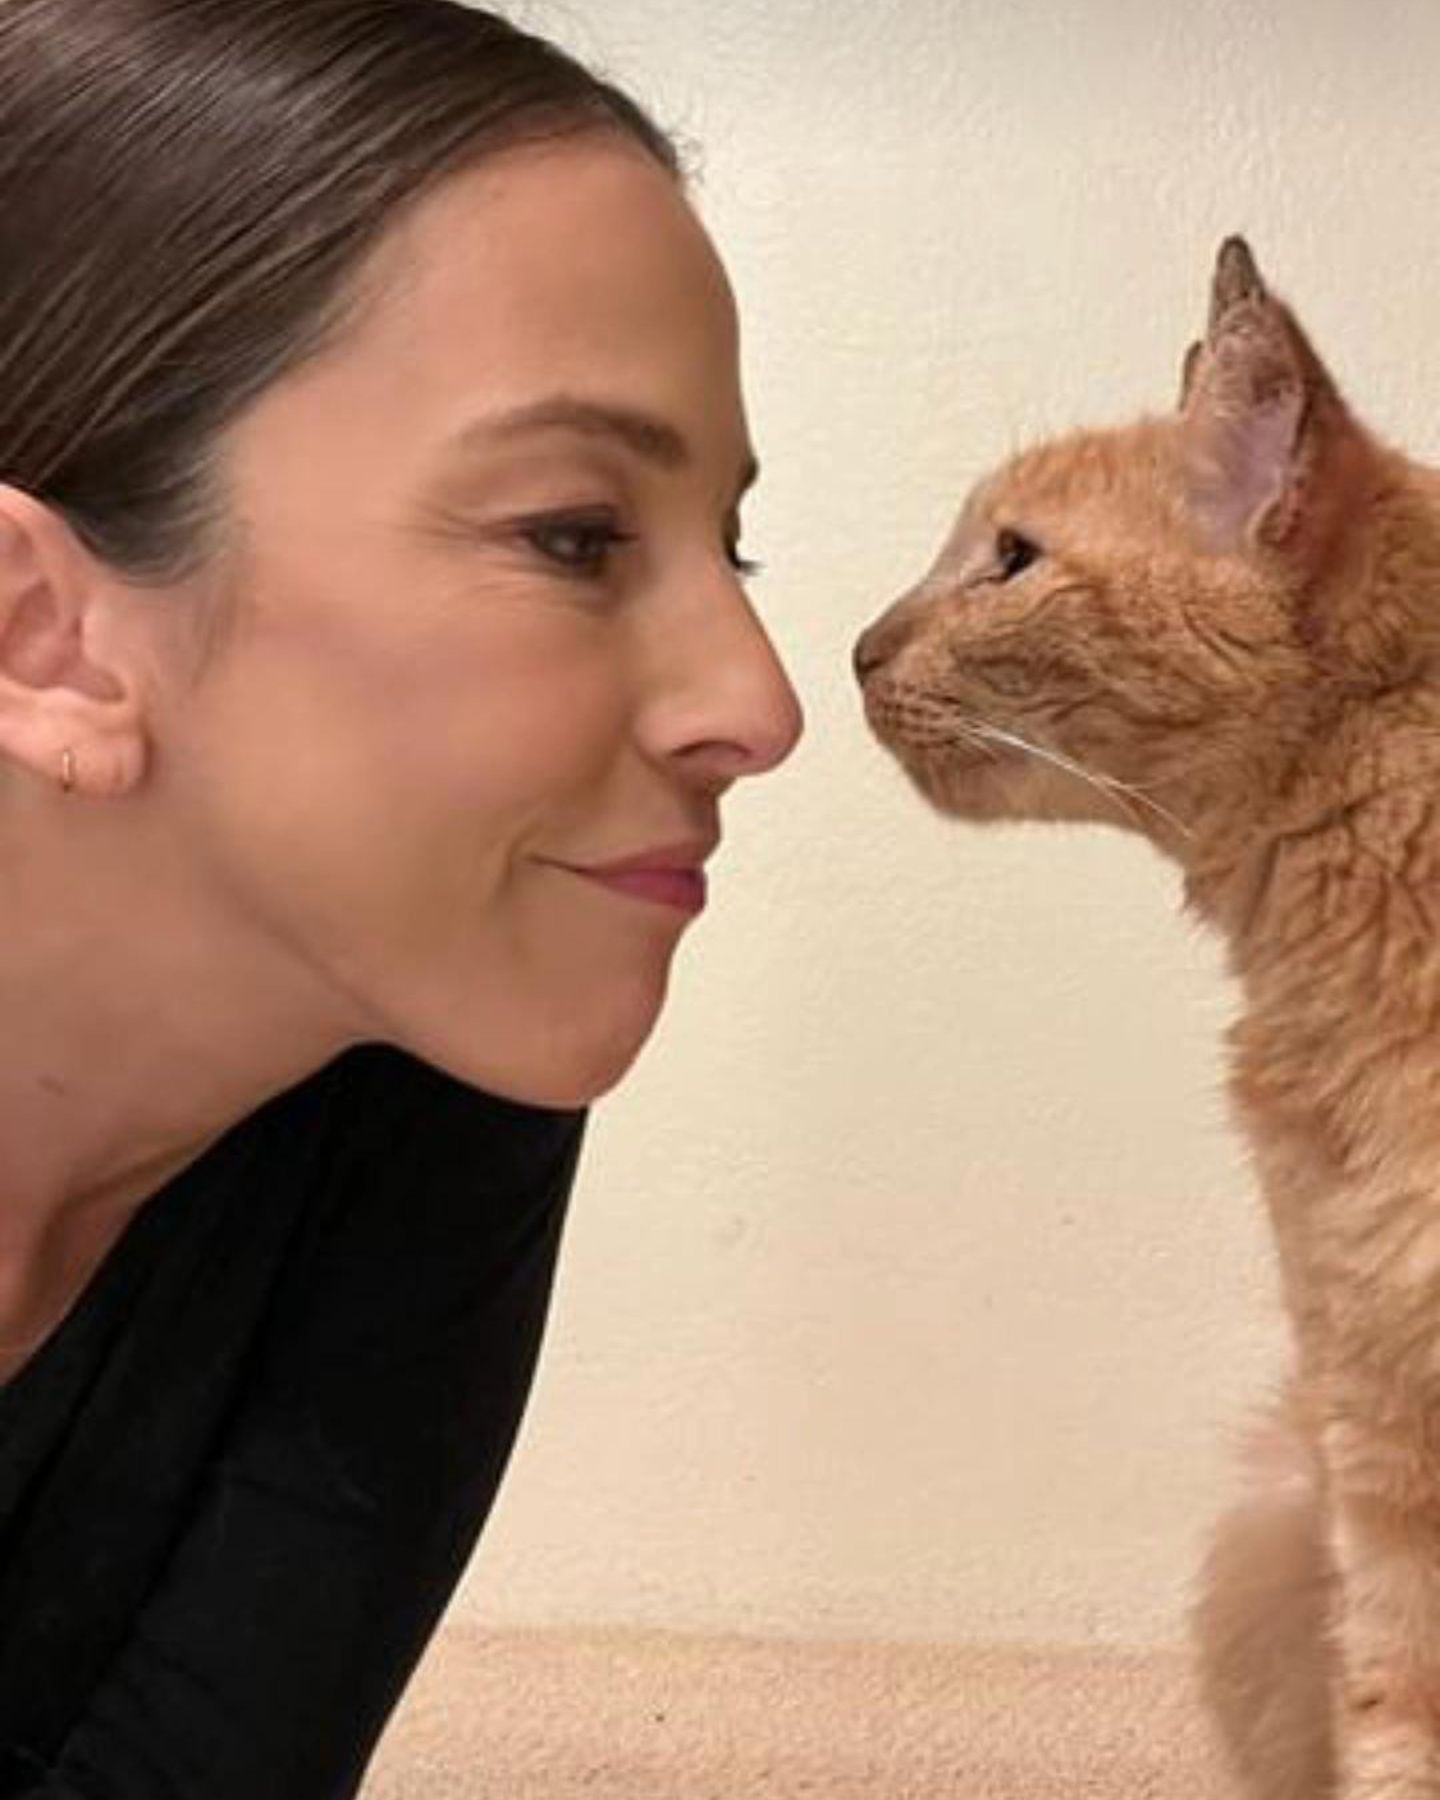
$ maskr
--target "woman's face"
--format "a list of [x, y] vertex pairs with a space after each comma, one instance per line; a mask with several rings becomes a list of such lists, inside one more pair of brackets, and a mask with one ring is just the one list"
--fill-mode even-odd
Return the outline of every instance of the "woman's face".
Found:
[[703, 863], [719, 842], [721, 798], [736, 779], [775, 767], [799, 737], [799, 707], [737, 576], [740, 498], [752, 474], [731, 295], [711, 245], [667, 173], [626, 143], [595, 137], [514, 152], [450, 181], [392, 233], [373, 262], [365, 307], [322, 356], [271, 389], [229, 435], [226, 468], [237, 532], [230, 559], [231, 611], [202, 677], [166, 702], [154, 772], [182, 813], [185, 842], [231, 915], [334, 1003], [349, 1035], [394, 1042], [471, 1083], [534, 1103], [575, 1104], [606, 1090], [630, 1064], [657, 1018], [676, 946], [704, 903]]

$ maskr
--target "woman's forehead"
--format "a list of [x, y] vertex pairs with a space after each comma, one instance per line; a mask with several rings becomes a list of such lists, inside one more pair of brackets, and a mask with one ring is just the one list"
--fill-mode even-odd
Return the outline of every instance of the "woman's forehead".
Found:
[[525, 356], [547, 361], [568, 354], [590, 361], [614, 353], [633, 356], [640, 346], [723, 336], [734, 331], [734, 307], [723, 268], [675, 178], [644, 154], [620, 140], [596, 137], [516, 151], [450, 179], [394, 228], [371, 261], [359, 348], [418, 364], [428, 356], [508, 363]]
[[285, 377], [238, 423], [232, 448], [243, 481], [246, 462], [270, 484], [281, 469], [302, 477], [318, 457], [340, 468], [379, 449], [394, 470], [428, 471], [476, 426], [564, 399], [651, 418], [677, 430], [703, 458], [710, 448], [728, 465], [745, 456], [735, 306], [723, 268], [681, 188], [667, 170], [622, 140], [598, 134], [510, 152], [448, 179], [389, 232], [366, 268], [349, 318], [323, 353]]

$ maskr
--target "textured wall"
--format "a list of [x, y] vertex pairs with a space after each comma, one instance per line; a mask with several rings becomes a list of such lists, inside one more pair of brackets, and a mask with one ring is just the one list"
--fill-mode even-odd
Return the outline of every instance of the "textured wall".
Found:
[[598, 1116], [541, 1386], [505, 1498], [461, 1605], [494, 1621], [625, 1622], [907, 1636], [1163, 1640], [1176, 1634], [1203, 1521], [1224, 1491], [1226, 1435], [1280, 1360], [1267, 1254], [1240, 1151], [1224, 1125], [1216, 1037], [1230, 1004], [1215, 952], [1178, 916], [1175, 878], [1136, 844], [1100, 833], [981, 833], [945, 825], [922, 808], [863, 735], [846, 668], [853, 633], [928, 560], [969, 480], [1029, 434], [1169, 404], [1219, 236], [1242, 227], [1374, 423], [1425, 455], [1437, 451], [1440, 135], [1434, 111], [1440, 8], [1427, 0], [725, 0], [540, 0], [522, 14], [617, 74], [705, 149], [699, 201], [733, 270], [748, 327], [748, 394], [766, 475], [748, 515], [748, 546], [770, 565], [756, 593], [808, 700], [811, 734], [789, 773], [734, 803], [711, 915], [688, 944], [664, 1029], [630, 1084]]

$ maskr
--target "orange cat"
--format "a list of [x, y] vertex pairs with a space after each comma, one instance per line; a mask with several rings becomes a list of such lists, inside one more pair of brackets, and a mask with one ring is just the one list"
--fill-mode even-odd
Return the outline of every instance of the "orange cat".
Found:
[[954, 817], [1100, 820], [1140, 832], [1182, 867], [1189, 905], [1224, 935], [1244, 1005], [1231, 1040], [1233, 1098], [1252, 1147], [1274, 1231], [1296, 1353], [1288, 1397], [1256, 1449], [1249, 1495], [1221, 1527], [1197, 1615], [1205, 1687], [1252, 1800], [1437, 1800], [1440, 1761], [1440, 477], [1380, 442], [1356, 420], [1286, 307], [1267, 293], [1245, 244], [1233, 238], [1220, 250], [1206, 340], [1190, 350], [1179, 412], [1117, 430], [1076, 435], [1025, 453], [977, 487], [932, 572], [864, 634], [855, 653], [870, 725], [931, 803]]

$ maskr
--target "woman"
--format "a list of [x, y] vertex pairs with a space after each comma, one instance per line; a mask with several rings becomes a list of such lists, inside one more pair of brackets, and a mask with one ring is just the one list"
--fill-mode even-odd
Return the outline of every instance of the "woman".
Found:
[[755, 470], [739, 392], [735, 314], [720, 266], [684, 198], [670, 145], [630, 102], [547, 46], [449, 0], [6, 0], [0, 12], [0, 1157], [0, 1794], [138, 1800], [321, 1800], [350, 1793], [475, 1540], [510, 1449], [535, 1359], [584, 1105], [619, 1079], [654, 1025], [679, 938], [701, 909], [726, 789], [781, 762], [800, 732], [796, 701], [739, 584], [739, 501]]

